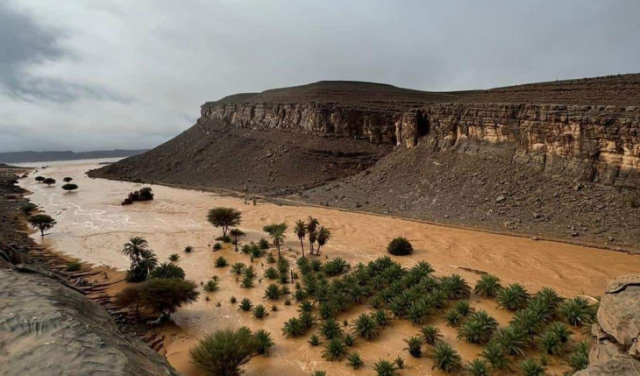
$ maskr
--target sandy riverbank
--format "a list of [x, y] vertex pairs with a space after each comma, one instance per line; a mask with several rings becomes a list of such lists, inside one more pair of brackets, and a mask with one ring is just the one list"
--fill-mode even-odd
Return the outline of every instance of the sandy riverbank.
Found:
[[[81, 189], [73, 193], [65, 193], [59, 186], [51, 187], [36, 183], [31, 177], [22, 181], [23, 186], [33, 192], [31, 200], [57, 219], [58, 225], [46, 239], [45, 244], [70, 256], [98, 265], [107, 265], [122, 270], [128, 266], [128, 260], [119, 251], [130, 236], [139, 235], [147, 239], [162, 262], [173, 252], [182, 255], [178, 263], [185, 270], [187, 277], [199, 283], [217, 274], [221, 280], [219, 290], [180, 310], [173, 318], [185, 332], [174, 331], [168, 334], [175, 339], [166, 347], [168, 359], [180, 371], [189, 375], [198, 374], [188, 362], [188, 350], [202, 335], [227, 326], [247, 325], [253, 328], [265, 328], [271, 332], [276, 343], [272, 357], [255, 357], [247, 367], [247, 375], [283, 374], [304, 375], [315, 369], [322, 369], [333, 375], [354, 373], [343, 363], [329, 363], [321, 358], [321, 348], [310, 348], [305, 339], [285, 340], [280, 333], [284, 321], [298, 312], [295, 306], [285, 307], [281, 301], [277, 303], [280, 309], [261, 322], [228, 303], [231, 296], [248, 297], [256, 304], [262, 302], [267, 280], [250, 289], [241, 289], [229, 269], [216, 269], [212, 261], [221, 254], [231, 262], [249, 263], [248, 257], [227, 248], [217, 253], [211, 251], [212, 239], [221, 233], [206, 222], [206, 211], [215, 206], [235, 207], [244, 214], [240, 228], [248, 234], [241, 242], [255, 241], [266, 235], [261, 230], [265, 224], [285, 221], [291, 225], [298, 219], [312, 215], [332, 230], [334, 238], [323, 251], [329, 258], [341, 257], [352, 263], [370, 261], [385, 253], [385, 246], [394, 236], [405, 236], [411, 240], [416, 250], [414, 255], [398, 260], [409, 267], [419, 260], [426, 260], [434, 266], [437, 275], [459, 273], [473, 283], [478, 277], [471, 269], [492, 273], [500, 277], [504, 283], [521, 282], [533, 292], [548, 285], [567, 297], [582, 293], [592, 296], [600, 295], [610, 279], [640, 270], [640, 258], [622, 253], [572, 245], [448, 228], [391, 218], [322, 208], [298, 206], [279, 206], [271, 204], [245, 205], [242, 199], [153, 185], [156, 200], [122, 207], [119, 202], [131, 191], [141, 188], [140, 184], [85, 178], [84, 171], [97, 167], [97, 163], [87, 164], [60, 163], [38, 173], [53, 177], [60, 183], [65, 176], [71, 176]], [[368, 367], [379, 358], [404, 357], [413, 371], [430, 374], [431, 362], [424, 359], [409, 359], [403, 339], [419, 330], [405, 322], [396, 321], [391, 328], [385, 329], [379, 339], [358, 349]], [[465, 344], [455, 338], [455, 330], [441, 325], [446, 340], [459, 350], [465, 359], [470, 359], [482, 348]], [[475, 301], [505, 324], [510, 317], [495, 307], [493, 303]], [[293, 261], [299, 251], [299, 242], [291, 234], [287, 241], [287, 257]], [[260, 277], [263, 273], [262, 259], [253, 263]], [[351, 319], [362, 311], [352, 310], [339, 319]], [[188, 244], [196, 249], [187, 255], [182, 251]]]

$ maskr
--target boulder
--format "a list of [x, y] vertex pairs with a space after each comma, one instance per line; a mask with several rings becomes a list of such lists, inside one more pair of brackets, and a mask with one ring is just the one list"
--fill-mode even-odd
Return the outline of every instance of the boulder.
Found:
[[588, 368], [575, 374], [577, 376], [593, 376], [598, 375], [605, 376], [612, 375], [621, 376], [630, 375], [637, 376], [640, 372], [640, 354], [638, 342], [640, 338], [640, 274], [619, 277], [612, 281], [607, 288], [601, 301], [597, 316], [597, 321], [592, 328], [592, 342], [589, 357], [590, 364]]

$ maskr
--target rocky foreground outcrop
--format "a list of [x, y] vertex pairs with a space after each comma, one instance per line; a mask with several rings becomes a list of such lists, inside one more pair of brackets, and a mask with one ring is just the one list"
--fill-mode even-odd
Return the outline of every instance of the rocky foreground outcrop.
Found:
[[179, 375], [164, 359], [136, 337], [125, 335], [119, 332], [110, 316], [103, 308], [60, 280], [40, 273], [34, 268], [29, 268], [27, 273], [11, 268], [0, 268], [0, 375], [6, 376], [45, 375], [85, 376], [126, 375], [134, 376]]
[[597, 316], [598, 322], [593, 325], [592, 332], [593, 337], [589, 356], [590, 364], [588, 368], [575, 374], [577, 376], [635, 376], [640, 375], [640, 274], [618, 278], [610, 283], [601, 301]]

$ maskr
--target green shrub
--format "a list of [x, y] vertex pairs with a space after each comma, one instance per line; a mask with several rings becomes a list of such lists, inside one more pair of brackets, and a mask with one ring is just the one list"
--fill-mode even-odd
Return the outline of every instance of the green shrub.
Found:
[[467, 282], [461, 276], [457, 274], [452, 275], [441, 278], [441, 284], [440, 286], [441, 290], [447, 294], [448, 298], [453, 299], [457, 299], [466, 298], [470, 297], [471, 289]]
[[324, 269], [326, 276], [336, 276], [345, 272], [349, 270], [350, 266], [346, 261], [338, 257], [324, 264]]
[[439, 343], [435, 348], [433, 353], [433, 357], [434, 363], [433, 367], [441, 370], [447, 373], [453, 372], [461, 368], [461, 358], [457, 351], [448, 344], [444, 343]]
[[238, 275], [242, 274], [246, 267], [247, 266], [243, 263], [237, 262], [239, 263], [234, 263], [231, 268], [231, 273], [234, 274]]
[[519, 356], [524, 356], [528, 344], [529, 338], [526, 331], [516, 326], [511, 325], [507, 327], [498, 329], [493, 338], [493, 341], [497, 342], [507, 353], [508, 355]]
[[266, 308], [262, 305], [258, 305], [254, 307], [252, 313], [254, 318], [259, 319], [263, 319], [267, 314]]
[[158, 278], [165, 279], [174, 278], [185, 279], [185, 274], [184, 270], [180, 267], [174, 264], [170, 263], [163, 263], [153, 269], [149, 275], [150, 278]]
[[380, 360], [374, 364], [374, 371], [376, 371], [377, 375], [378, 376], [396, 376], [397, 374], [397, 369], [396, 364], [382, 359]]
[[356, 370], [362, 367], [364, 363], [360, 355], [356, 352], [354, 352], [348, 356], [347, 360], [350, 366], [355, 370]]
[[589, 346], [587, 342], [582, 341], [577, 343], [569, 356], [569, 363], [574, 371], [582, 370], [587, 368], [589, 363]]
[[493, 275], [487, 274], [483, 274], [480, 279], [476, 284], [474, 291], [477, 295], [487, 298], [491, 298], [496, 297], [498, 293], [502, 288], [500, 284], [500, 279]]
[[218, 290], [218, 282], [214, 280], [209, 280], [204, 286], [204, 290], [207, 292], [213, 292], [217, 290]]
[[223, 257], [221, 256], [216, 259], [214, 264], [215, 266], [220, 268], [228, 266], [228, 261]]
[[269, 279], [277, 279], [279, 275], [278, 271], [274, 268], [273, 267], [269, 267], [269, 268], [265, 270], [265, 277], [267, 277]]
[[375, 320], [367, 313], [363, 313], [354, 321], [352, 331], [358, 336], [367, 340], [371, 340], [377, 337], [379, 333], [377, 324]]
[[403, 358], [399, 356], [398, 355], [394, 361], [398, 369], [403, 369], [404, 367], [405, 362]]
[[303, 335], [306, 331], [302, 322], [298, 318], [294, 317], [285, 322], [283, 329], [283, 333], [286, 337], [291, 338], [297, 337]]
[[558, 311], [563, 318], [571, 325], [576, 326], [581, 326], [592, 322], [595, 314], [593, 307], [589, 304], [587, 300], [581, 297], [575, 297], [575, 298], [566, 300], [558, 306]]
[[408, 347], [406, 348], [411, 355], [417, 358], [421, 356], [422, 354], [422, 340], [421, 338], [416, 336], [412, 336], [407, 339], [403, 340], [407, 343]]
[[526, 290], [522, 285], [515, 283], [499, 291], [497, 298], [498, 305], [502, 308], [512, 311], [516, 311], [526, 307], [529, 296]]
[[377, 325], [380, 327], [384, 327], [389, 324], [390, 320], [391, 320], [386, 311], [382, 309], [377, 309], [373, 315]]
[[466, 369], [468, 373], [472, 376], [488, 376], [490, 375], [489, 368], [486, 362], [480, 359], [476, 358], [467, 365]]
[[310, 337], [309, 341], [310, 345], [314, 347], [318, 346], [321, 342], [320, 343], [320, 338], [315, 334], [314, 334]]
[[493, 369], [502, 370], [508, 367], [510, 362], [505, 349], [498, 343], [494, 341], [491, 341], [484, 347], [481, 356], [486, 359]]
[[445, 313], [444, 318], [448, 325], [452, 327], [457, 327], [458, 325], [465, 318], [455, 309], [450, 309]]
[[253, 306], [253, 305], [250, 299], [246, 298], [243, 298], [239, 306], [241, 310], [246, 311], [244, 312], [249, 312]]
[[350, 347], [354, 346], [355, 342], [355, 337], [354, 337], [350, 334], [346, 334], [344, 337], [344, 342], [346, 346]]
[[280, 298], [281, 294], [280, 288], [275, 284], [271, 284], [266, 288], [265, 293], [265, 298], [267, 298], [271, 300], [276, 300]]
[[269, 350], [274, 344], [270, 333], [263, 329], [259, 329], [261, 330], [256, 331], [255, 336], [257, 343], [256, 352], [259, 354], [268, 354]]
[[470, 343], [483, 344], [489, 341], [489, 340], [497, 328], [498, 327], [498, 323], [496, 319], [492, 317], [483, 310], [474, 313], [462, 324], [458, 330], [458, 338], [463, 339]]
[[402, 237], [399, 237], [392, 240], [387, 247], [387, 251], [391, 254], [397, 256], [402, 256], [409, 255], [413, 252], [413, 248], [410, 242], [406, 238]]
[[216, 242], [213, 246], [213, 250], [216, 251], [218, 251], [222, 249], [222, 244], [220, 242]]
[[325, 345], [325, 349], [322, 353], [323, 358], [329, 361], [333, 361], [340, 360], [347, 355], [347, 347], [340, 338], [333, 338]]
[[250, 288], [254, 287], [254, 282], [252, 277], [248, 275], [245, 274], [241, 283], [241, 287], [244, 288]]
[[263, 238], [262, 237], [259, 241], [258, 246], [263, 250], [267, 250], [269, 248], [269, 244], [267, 240]]
[[203, 338], [190, 352], [191, 359], [194, 364], [207, 375], [213, 376], [222, 375], [239, 375], [241, 372], [240, 367], [248, 362], [253, 354], [257, 351], [258, 345], [258, 340], [252, 335], [250, 331], [241, 329], [235, 331], [230, 329], [224, 329], [216, 332]]
[[174, 253], [169, 256], [169, 260], [172, 262], [175, 262], [179, 260], [180, 256], [178, 254]]
[[537, 345], [540, 352], [549, 355], [562, 355], [564, 352], [564, 344], [561, 339], [559, 335], [555, 332], [551, 331], [547, 331], [536, 338]]
[[78, 271], [82, 268], [82, 264], [78, 261], [72, 261], [68, 263], [67, 264], [65, 270], [68, 272], [73, 272]]
[[539, 363], [535, 360], [531, 358], [528, 358], [520, 362], [519, 366], [524, 376], [542, 376], [545, 372], [545, 368]]
[[435, 343], [441, 340], [442, 336], [440, 329], [432, 325], [425, 325], [420, 330], [424, 343], [430, 345], [435, 345]]

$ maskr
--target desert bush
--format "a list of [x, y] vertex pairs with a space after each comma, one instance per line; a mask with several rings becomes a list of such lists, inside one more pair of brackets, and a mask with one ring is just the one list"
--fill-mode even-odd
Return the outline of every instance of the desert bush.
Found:
[[432, 325], [426, 325], [421, 328], [420, 331], [425, 344], [433, 345], [437, 342], [441, 340], [442, 336], [440, 329]]
[[254, 318], [258, 319], [262, 319], [267, 315], [267, 311], [265, 307], [262, 305], [258, 305], [254, 307], [252, 313]]
[[40, 183], [42, 183], [45, 179], [45, 177], [41, 176], [36, 176], [35, 179], [37, 181]]
[[522, 372], [523, 376], [542, 376], [545, 372], [545, 368], [539, 363], [534, 359], [528, 358], [520, 362], [519, 367]]
[[520, 284], [514, 283], [503, 289], [498, 292], [497, 299], [498, 305], [502, 308], [512, 311], [516, 311], [526, 307], [529, 296], [526, 289]]
[[308, 301], [303, 301], [299, 306], [299, 311], [302, 312], [311, 312], [313, 309], [314, 305], [312, 302]]
[[69, 183], [62, 185], [62, 189], [68, 191], [66, 192], [70, 192], [78, 189], [79, 188], [78, 185], [70, 183]]
[[491, 341], [484, 347], [481, 356], [490, 364], [492, 369], [502, 370], [508, 367], [510, 362], [505, 349], [501, 345], [494, 341]]
[[34, 211], [37, 209], [37, 205], [34, 204], [30, 202], [27, 202], [21, 206], [21, 209], [24, 214], [29, 215]]
[[216, 242], [215, 244], [214, 242], [213, 249], [214, 251], [218, 251], [222, 249], [222, 244], [220, 242]]
[[448, 325], [452, 327], [456, 327], [463, 321], [464, 317], [460, 313], [460, 312], [455, 309], [451, 308], [453, 309], [450, 309], [445, 313], [444, 318]]
[[204, 286], [204, 290], [207, 292], [213, 292], [218, 290], [218, 282], [214, 280], [209, 280]]
[[497, 328], [498, 327], [498, 323], [496, 319], [492, 317], [483, 310], [479, 310], [478, 312], [471, 314], [467, 320], [462, 324], [458, 330], [458, 338], [463, 339], [470, 343], [483, 344], [489, 341], [489, 340]]
[[411, 304], [408, 308], [406, 314], [406, 318], [410, 321], [415, 325], [422, 325], [425, 321], [427, 315], [431, 312], [428, 306], [424, 302], [418, 301]]
[[78, 271], [81, 269], [82, 265], [79, 261], [72, 261], [68, 263], [67, 264], [65, 270], [68, 272], [73, 272]]
[[242, 274], [246, 267], [247, 266], [243, 263], [237, 262], [238, 263], [234, 263], [231, 268], [231, 273], [234, 274], [238, 275]]
[[487, 274], [483, 274], [480, 279], [476, 284], [474, 288], [474, 292], [478, 295], [487, 298], [491, 298], [496, 297], [498, 293], [502, 287], [500, 284], [500, 279], [493, 275]]
[[279, 288], [276, 284], [271, 284], [266, 288], [265, 293], [265, 298], [267, 298], [271, 300], [276, 300], [280, 298], [281, 294], [281, 292]]
[[343, 359], [347, 354], [347, 347], [343, 342], [341, 338], [335, 338], [332, 339], [326, 344], [322, 355], [323, 358], [329, 361], [334, 361]]
[[267, 277], [269, 279], [277, 279], [279, 275], [278, 271], [275, 268], [271, 267], [270, 267], [265, 270], [265, 277]]
[[56, 183], [56, 180], [52, 178], [45, 178], [43, 181], [43, 183], [48, 185], [49, 186], [50, 186]]
[[187, 253], [191, 253], [194, 249], [195, 248], [191, 246], [187, 246], [184, 248], [184, 252]]
[[457, 274], [452, 274], [454, 275], [443, 277], [441, 280], [441, 290], [445, 292], [450, 299], [454, 299], [469, 298], [471, 291], [471, 289], [467, 282], [461, 276]]
[[241, 285], [242, 288], [250, 288], [254, 287], [254, 283], [253, 278], [249, 275], [245, 274], [242, 280]]
[[185, 274], [184, 270], [180, 267], [174, 264], [168, 263], [162, 263], [151, 271], [149, 275], [150, 278], [158, 278], [165, 279], [172, 278], [185, 279]]
[[165, 318], [169, 318], [170, 314], [174, 313], [182, 305], [191, 303], [196, 301], [199, 295], [194, 282], [175, 278], [169, 279], [151, 279], [143, 283], [139, 287], [139, 302], [140, 306], [147, 308], [149, 311], [160, 314]]
[[206, 374], [210, 376], [238, 376], [242, 373], [240, 367], [248, 362], [250, 358], [257, 350], [259, 346], [258, 341], [254, 335], [249, 331], [240, 329], [235, 331], [230, 329], [224, 329], [216, 332], [203, 338], [198, 345], [190, 351], [191, 360], [196, 366]]
[[301, 312], [299, 316], [299, 319], [303, 327], [305, 332], [313, 326], [315, 322], [315, 319], [313, 315], [309, 312]]
[[581, 297], [575, 297], [575, 298], [566, 300], [558, 305], [558, 311], [563, 318], [571, 325], [576, 326], [581, 326], [592, 322], [595, 314], [594, 310], [587, 300]]
[[259, 354], [268, 354], [271, 347], [273, 347], [274, 343], [270, 333], [263, 329], [259, 329], [261, 330], [256, 331], [255, 335], [254, 335], [257, 342], [256, 347], [256, 352]]
[[577, 343], [569, 356], [569, 363], [574, 371], [582, 370], [587, 368], [589, 363], [589, 344], [583, 341]]
[[435, 348], [433, 353], [433, 357], [434, 363], [433, 367], [441, 370], [447, 373], [450, 373], [457, 370], [461, 368], [461, 358], [457, 351], [448, 344], [444, 343], [439, 343]]
[[353, 333], [362, 338], [367, 340], [371, 340], [377, 337], [379, 333], [377, 324], [375, 320], [367, 313], [362, 313], [359, 317], [355, 319], [352, 327]]
[[230, 299], [230, 303], [232, 304], [236, 304], [237, 300], [238, 299], [234, 296], [233, 295]]
[[261, 238], [258, 243], [258, 246], [263, 250], [267, 250], [269, 248], [269, 244], [267, 240], [263, 238]]
[[547, 331], [555, 333], [560, 339], [561, 343], [568, 343], [569, 340], [572, 334], [573, 334], [571, 330], [564, 324], [560, 322], [553, 322], [547, 327]]
[[534, 335], [532, 334], [537, 334], [541, 331], [545, 324], [547, 320], [545, 315], [536, 310], [527, 307], [516, 312], [510, 324], [521, 329], [527, 334]]
[[303, 335], [306, 331], [302, 322], [298, 318], [294, 317], [285, 322], [283, 329], [283, 333], [286, 337], [290, 338], [294, 338]]
[[169, 258], [170, 261], [175, 262], [179, 260], [180, 256], [178, 254], [174, 253], [170, 255]]
[[462, 317], [466, 317], [475, 311], [471, 307], [468, 301], [459, 301], [455, 304], [453, 309], [457, 311]]
[[355, 370], [356, 370], [362, 367], [364, 363], [360, 355], [356, 352], [350, 354], [347, 359], [349, 365]]
[[562, 301], [562, 299], [553, 288], [544, 287], [535, 295], [534, 299], [538, 300], [543, 303], [547, 305], [548, 313], [553, 314], [557, 307]]
[[413, 252], [413, 248], [410, 242], [406, 238], [402, 237], [397, 237], [390, 242], [386, 250], [391, 254], [397, 256], [402, 256], [409, 255]]
[[345, 272], [349, 270], [350, 266], [344, 259], [338, 257], [324, 264], [324, 271], [327, 276], [336, 276]]
[[310, 345], [314, 347], [319, 346], [321, 342], [320, 339], [317, 334], [312, 334], [309, 340]]
[[382, 359], [375, 363], [373, 368], [376, 372], [377, 376], [396, 376], [397, 374], [397, 367], [395, 363], [384, 360], [382, 360]]
[[344, 342], [346, 346], [350, 347], [354, 346], [355, 342], [355, 337], [354, 337], [350, 334], [346, 334], [344, 337]]
[[215, 267], [219, 267], [219, 268], [228, 266], [228, 262], [224, 257], [220, 256], [215, 260], [214, 265]]
[[551, 331], [547, 331], [536, 338], [536, 341], [539, 351], [545, 354], [550, 355], [562, 355], [564, 352], [564, 348], [565, 346], [560, 337], [556, 332]]
[[408, 347], [406, 348], [411, 355], [417, 358], [421, 356], [422, 354], [422, 340], [421, 338], [416, 336], [412, 336], [404, 340], [407, 344]]
[[245, 311], [246, 312], [250, 311], [253, 306], [253, 305], [250, 299], [246, 298], [243, 298], [241, 301], [239, 306], [241, 310]]
[[328, 318], [321, 324], [320, 329], [321, 334], [327, 339], [332, 339], [337, 337], [341, 337], [343, 333], [342, 329], [339, 323], [333, 318]]
[[391, 320], [386, 311], [382, 309], [379, 309], [374, 312], [373, 316], [375, 320], [377, 325], [380, 327], [384, 327], [389, 324], [390, 320]]
[[498, 329], [492, 340], [498, 343], [509, 355], [518, 356], [525, 356], [525, 351], [528, 345], [529, 337], [526, 331], [516, 326], [510, 325], [509, 327]]
[[398, 369], [403, 369], [404, 367], [405, 362], [403, 358], [401, 356], [397, 356], [395, 360], [394, 361]]
[[489, 368], [486, 362], [480, 359], [477, 358], [472, 361], [465, 367], [467, 372], [472, 376], [489, 376], [490, 374]]

